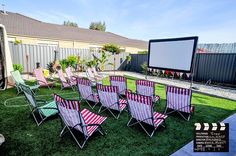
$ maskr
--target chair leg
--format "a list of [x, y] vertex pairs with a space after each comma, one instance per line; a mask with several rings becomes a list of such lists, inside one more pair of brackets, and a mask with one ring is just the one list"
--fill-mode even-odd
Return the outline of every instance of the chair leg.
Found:
[[60, 133], [60, 137], [62, 137], [66, 132], [65, 131], [67, 127], [68, 126], [64, 126], [61, 132]]

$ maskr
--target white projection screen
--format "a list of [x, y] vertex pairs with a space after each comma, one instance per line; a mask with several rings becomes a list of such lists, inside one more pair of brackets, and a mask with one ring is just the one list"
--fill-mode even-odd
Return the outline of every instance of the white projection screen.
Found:
[[175, 38], [163, 39], [149, 40], [148, 59], [148, 67], [151, 68], [155, 68], [165, 70], [179, 71], [186, 72], [191, 72], [193, 60], [197, 44], [198, 39], [199, 38], [196, 36], [192, 37]]

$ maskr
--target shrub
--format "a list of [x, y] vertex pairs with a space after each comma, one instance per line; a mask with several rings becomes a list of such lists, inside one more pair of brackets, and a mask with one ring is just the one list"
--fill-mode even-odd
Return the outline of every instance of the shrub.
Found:
[[67, 65], [71, 66], [75, 68], [75, 67], [77, 63], [77, 56], [73, 55], [69, 56], [67, 58]]
[[138, 51], [138, 54], [147, 54], [149, 52], [147, 51]]
[[21, 74], [23, 71], [23, 66], [20, 64], [13, 64], [13, 67], [14, 71], [18, 70]]
[[119, 54], [121, 51], [120, 47], [114, 44], [105, 44], [102, 48], [103, 51], [107, 51], [112, 53], [113, 54]]
[[60, 64], [63, 71], [69, 66], [73, 67], [74, 68], [75, 68], [78, 62], [78, 60], [77, 56], [73, 55], [69, 56], [68, 55], [67, 59], [64, 59], [60, 60]]
[[131, 55], [127, 55], [129, 56], [126, 56], [127, 64], [129, 64], [130, 63], [132, 59]]
[[146, 74], [147, 74], [148, 68], [146, 60], [141, 66], [142, 70], [143, 73]]
[[62, 59], [64, 60], [60, 60], [60, 64], [63, 71], [65, 71], [65, 70], [68, 66], [68, 64], [67, 59]]

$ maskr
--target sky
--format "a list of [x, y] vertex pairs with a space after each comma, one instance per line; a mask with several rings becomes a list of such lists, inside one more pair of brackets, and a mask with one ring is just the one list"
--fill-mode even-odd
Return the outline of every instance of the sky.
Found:
[[223, 43], [236, 42], [236, 0], [42, 0], [38, 1], [30, 0], [1, 0], [1, 4], [5, 4], [5, 10], [12, 12], [16, 12], [39, 20], [44, 22], [60, 24], [67, 20], [72, 21], [77, 23], [79, 27], [88, 28], [91, 22], [101, 21], [105, 21], [107, 27], [106, 31], [112, 32], [129, 38], [144, 40], [156, 39], [191, 36], [199, 36], [199, 43]]

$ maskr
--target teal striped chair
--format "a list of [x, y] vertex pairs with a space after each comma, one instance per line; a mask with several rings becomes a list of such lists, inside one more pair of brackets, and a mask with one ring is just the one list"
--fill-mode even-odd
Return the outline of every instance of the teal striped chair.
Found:
[[38, 126], [44, 122], [47, 118], [54, 115], [58, 113], [57, 107], [55, 101], [49, 102], [42, 100], [36, 100], [36, 99], [33, 92], [28, 85], [20, 84], [20, 86], [29, 104], [29, 107], [32, 114]]
[[[12, 71], [11, 73], [13, 80], [14, 78], [16, 88], [18, 93], [18, 94], [22, 92], [22, 90], [20, 86], [20, 84], [22, 84], [26, 85], [25, 82], [22, 77], [19, 71], [17, 69], [16, 71]], [[32, 85], [34, 86], [29, 86], [31, 90], [35, 91], [34, 92], [39, 89], [40, 85]]]

